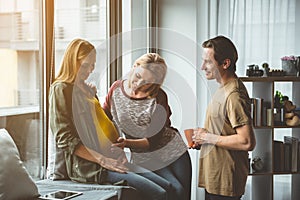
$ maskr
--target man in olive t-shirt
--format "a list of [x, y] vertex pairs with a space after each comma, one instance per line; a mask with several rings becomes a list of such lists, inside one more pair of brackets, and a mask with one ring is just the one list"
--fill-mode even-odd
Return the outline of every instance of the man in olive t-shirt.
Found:
[[199, 128], [195, 130], [193, 139], [195, 143], [194, 148], [199, 148], [201, 145], [201, 153], [199, 169], [199, 187], [205, 188], [205, 200], [211, 200], [240, 199], [244, 193], [247, 177], [249, 171], [248, 158], [248, 152], [254, 149], [256, 143], [252, 125], [252, 120], [250, 114], [250, 99], [243, 83], [236, 75], [236, 62], [238, 58], [237, 50], [231, 40], [223, 36], [218, 36], [202, 43], [203, 51], [203, 63], [201, 68], [205, 73], [207, 79], [211, 80], [215, 79], [219, 83], [219, 87], [213, 97], [207, 109], [204, 128]]

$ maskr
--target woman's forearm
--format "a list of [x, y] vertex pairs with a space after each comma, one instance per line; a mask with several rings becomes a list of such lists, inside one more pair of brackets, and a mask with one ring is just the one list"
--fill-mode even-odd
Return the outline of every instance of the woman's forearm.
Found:
[[141, 138], [143, 139], [125, 139], [125, 147], [135, 149], [141, 149], [145, 150], [149, 149], [149, 141], [145, 138]]
[[101, 158], [100, 154], [97, 153], [90, 149], [87, 149], [84, 145], [80, 144], [76, 149], [74, 153], [75, 153], [75, 155], [89, 161], [99, 164], [99, 160], [101, 159], [100, 156]]
[[88, 160], [88, 161], [96, 163], [105, 168], [109, 170], [114, 171], [121, 173], [126, 173], [128, 170], [128, 168], [124, 166], [124, 164], [125, 162], [111, 158], [106, 157], [101, 154], [90, 149], [81, 144], [82, 145], [79, 145], [75, 151], [75, 155], [84, 159]]

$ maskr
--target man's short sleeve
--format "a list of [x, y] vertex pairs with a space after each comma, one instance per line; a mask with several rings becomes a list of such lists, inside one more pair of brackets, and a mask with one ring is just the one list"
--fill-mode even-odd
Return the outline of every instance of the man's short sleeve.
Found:
[[232, 92], [228, 97], [226, 107], [228, 120], [229, 120], [233, 128], [248, 124], [251, 124], [251, 114], [250, 116], [251, 108], [250, 99], [245, 95], [243, 95], [243, 93], [236, 92]]

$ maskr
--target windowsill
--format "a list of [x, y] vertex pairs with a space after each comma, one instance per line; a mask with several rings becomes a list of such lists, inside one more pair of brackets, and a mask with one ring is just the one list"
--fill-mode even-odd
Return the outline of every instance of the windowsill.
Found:
[[3, 117], [17, 115], [33, 113], [36, 113], [40, 111], [39, 105], [32, 105], [30, 106], [18, 106], [14, 107], [0, 108], [0, 117]]

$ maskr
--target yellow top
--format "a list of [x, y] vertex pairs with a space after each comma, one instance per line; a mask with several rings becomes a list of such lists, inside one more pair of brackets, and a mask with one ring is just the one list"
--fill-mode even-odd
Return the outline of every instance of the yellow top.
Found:
[[99, 101], [95, 96], [88, 93], [84, 91], [77, 87], [74, 87], [72, 97], [73, 101], [72, 106], [74, 122], [79, 136], [83, 144], [84, 145], [106, 156], [115, 158], [118, 155], [114, 155], [114, 152], [111, 151], [111, 147], [112, 143], [116, 142], [119, 136], [118, 131], [114, 124], [108, 117], [102, 108]]

